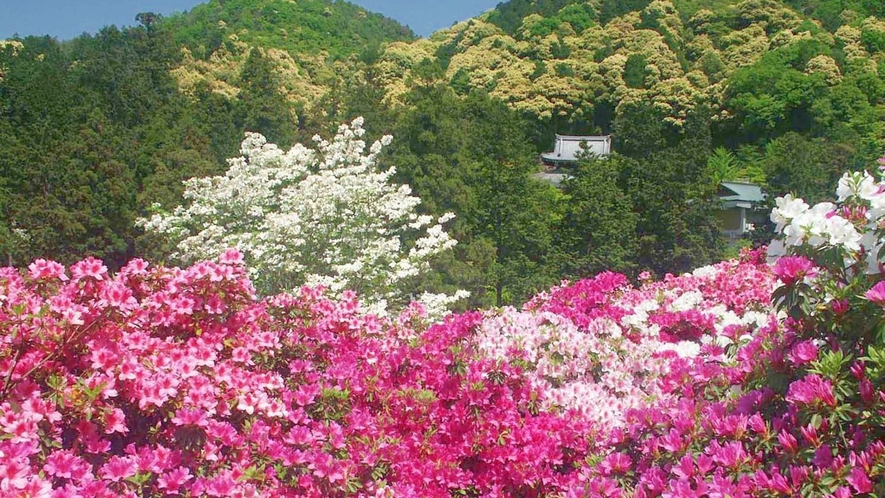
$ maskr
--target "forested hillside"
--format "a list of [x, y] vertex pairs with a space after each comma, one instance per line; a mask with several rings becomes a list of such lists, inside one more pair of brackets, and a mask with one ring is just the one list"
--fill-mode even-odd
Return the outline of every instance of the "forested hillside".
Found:
[[850, 144], [861, 153], [881, 146], [882, 88], [881, 80], [884, 27], [880, 3], [845, 2], [785, 3], [773, 0], [718, 1], [699, 2], [659, 0], [576, 2], [563, 1], [512, 1], [477, 19], [468, 20], [414, 44], [394, 43], [387, 50], [378, 66], [389, 99], [396, 100], [414, 71], [426, 73], [427, 64], [436, 66], [439, 78], [461, 93], [481, 88], [542, 123], [544, 131], [611, 131], [615, 120], [637, 105], [649, 105], [656, 115], [676, 127], [681, 127], [687, 115], [700, 106], [710, 106], [717, 142], [731, 146], [749, 142], [760, 144], [792, 131], [829, 137]]
[[[317, 0], [214, 0], [169, 18], [143, 13], [133, 28], [113, 28], [66, 42], [36, 37], [0, 42], [0, 252], [7, 263], [22, 264], [38, 256], [69, 262], [94, 254], [114, 267], [137, 255], [163, 260], [171, 253], [168, 241], [144, 234], [133, 223], [156, 203], [166, 210], [182, 203], [182, 179], [222, 173], [246, 131], [257, 131], [284, 147], [306, 142], [361, 114], [372, 138], [391, 132], [395, 140], [380, 158], [382, 168], [395, 168], [397, 181], [410, 184], [426, 214], [455, 213], [451, 233], [460, 243], [416, 286], [429, 290], [468, 289], [474, 306], [517, 303], [555, 282], [613, 268], [630, 274], [680, 272], [718, 260], [726, 249], [715, 216], [718, 181], [743, 178], [762, 184], [773, 196], [792, 191], [813, 201], [824, 198], [843, 171], [868, 168], [885, 148], [885, 11], [876, 0], [589, 0], [515, 0], [421, 40], [397, 23], [344, 2]], [[584, 161], [560, 190], [536, 179], [538, 151], [549, 150], [553, 133], [614, 133], [616, 154], [609, 161]]]
[[385, 42], [415, 38], [408, 29], [391, 20], [344, 2], [315, 1], [289, 2], [209, 2], [187, 13], [167, 18], [150, 13], [139, 14], [136, 28], [107, 27], [94, 36], [85, 35], [64, 43], [48, 37], [32, 37], [0, 43], [0, 211], [0, 245], [4, 263], [21, 264], [41, 255], [69, 262], [91, 253], [117, 266], [135, 254], [163, 256], [164, 250], [140, 239], [133, 221], [153, 203], [171, 206], [180, 201], [183, 179], [217, 173], [225, 168], [225, 159], [234, 155], [245, 130], [261, 131], [278, 142], [291, 144], [326, 128], [327, 120], [308, 115], [325, 94], [362, 66], [361, 53], [376, 50]]

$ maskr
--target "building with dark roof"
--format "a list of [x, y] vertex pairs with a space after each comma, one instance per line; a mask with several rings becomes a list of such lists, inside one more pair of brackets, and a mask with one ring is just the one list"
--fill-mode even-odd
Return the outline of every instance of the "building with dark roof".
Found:
[[577, 163], [579, 154], [582, 152], [601, 157], [611, 154], [611, 135], [597, 136], [578, 136], [562, 135], [556, 134], [554, 142], [554, 150], [551, 152], [541, 153], [541, 161], [551, 167], [556, 168]]

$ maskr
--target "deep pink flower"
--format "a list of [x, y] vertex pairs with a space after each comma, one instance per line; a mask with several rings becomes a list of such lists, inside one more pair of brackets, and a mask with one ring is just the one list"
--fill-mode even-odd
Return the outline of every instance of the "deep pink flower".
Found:
[[830, 304], [831, 308], [833, 312], [836, 316], [841, 316], [848, 312], [850, 305], [848, 299], [843, 299], [839, 300], [833, 300]]
[[870, 493], [873, 489], [872, 483], [864, 470], [858, 467], [853, 467], [845, 480], [859, 493]]
[[817, 431], [813, 425], [809, 423], [809, 424], [800, 428], [800, 431], [806, 440], [811, 443], [814, 447], [818, 447], [820, 444], [820, 440]]
[[798, 443], [795, 437], [791, 434], [783, 430], [778, 434], [778, 440], [781, 445], [789, 454], [795, 454], [798, 450]]
[[601, 462], [600, 467], [605, 475], [618, 474], [623, 473], [630, 469], [632, 462], [629, 456], [623, 453], [618, 452], [616, 453], [611, 453]]
[[747, 453], [743, 445], [740, 441], [732, 441], [721, 447], [717, 441], [713, 441], [706, 451], [713, 459], [717, 463], [732, 470], [736, 470], [750, 460], [750, 456]]
[[851, 498], [853, 495], [849, 487], [845, 486], [841, 486], [835, 491], [833, 495], [825, 495], [825, 498], [833, 497], [831, 498]]
[[811, 339], [799, 343], [795, 345], [787, 356], [790, 361], [796, 366], [801, 366], [817, 359], [818, 355], [818, 348]]
[[816, 374], [811, 374], [790, 384], [789, 388], [785, 399], [789, 402], [802, 405], [811, 405], [822, 404], [832, 408], [836, 406], [836, 401], [834, 396], [832, 384], [827, 380], [825, 380]]
[[875, 402], [875, 389], [871, 381], [867, 378], [864, 378], [858, 381], [858, 390], [862, 400], [866, 405], [873, 405]]
[[754, 476], [754, 480], [761, 489], [787, 495], [792, 495], [793, 489], [787, 481], [787, 480], [779, 471], [776, 466], [771, 468], [771, 478], [762, 470], [758, 470]]
[[819, 468], [828, 468], [832, 466], [834, 462], [833, 451], [831, 447], [827, 444], [823, 444], [817, 448], [812, 459], [812, 463]]
[[870, 289], [865, 293], [865, 297], [872, 302], [877, 304], [881, 306], [885, 306], [885, 280], [879, 282]]
[[810, 260], [801, 256], [785, 256], [777, 260], [772, 270], [775, 275], [786, 285], [791, 285], [807, 276], [813, 276], [817, 273], [814, 267], [814, 263]]

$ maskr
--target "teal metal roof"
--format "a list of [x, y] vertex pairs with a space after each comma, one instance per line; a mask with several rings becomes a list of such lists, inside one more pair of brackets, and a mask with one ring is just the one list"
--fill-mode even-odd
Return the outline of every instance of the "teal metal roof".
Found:
[[766, 196], [759, 185], [745, 182], [739, 182], [723, 181], [720, 185], [720, 189], [718, 193], [719, 198], [724, 202], [737, 202], [755, 204], [765, 202]]

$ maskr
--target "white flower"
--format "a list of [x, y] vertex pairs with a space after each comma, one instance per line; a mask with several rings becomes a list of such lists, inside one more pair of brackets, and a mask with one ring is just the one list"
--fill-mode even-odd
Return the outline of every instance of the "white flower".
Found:
[[[316, 136], [314, 150], [297, 144], [286, 152], [256, 133], [247, 133], [240, 147], [241, 157], [230, 159], [228, 172], [221, 176], [186, 180], [183, 206], [138, 222], [147, 230], [163, 234], [177, 242], [177, 258], [187, 261], [214, 258], [232, 246], [243, 252], [257, 287], [266, 293], [294, 289], [304, 284], [323, 285], [334, 295], [348, 289], [357, 290], [367, 310], [384, 312], [389, 302], [403, 307], [408, 301], [410, 279], [428, 268], [431, 259], [456, 244], [441, 225], [453, 217], [449, 212], [434, 224], [432, 217], [415, 213], [420, 202], [408, 186], [390, 183], [394, 170], [381, 171], [375, 161], [392, 137], [386, 136], [366, 150], [361, 117], [349, 124], [342, 124], [331, 142]], [[449, 296], [439, 296], [430, 303], [434, 313], [465, 295], [462, 291]], [[405, 246], [402, 240], [416, 240], [412, 246]]]
[[857, 172], [845, 173], [839, 181], [836, 192], [839, 202], [842, 202], [852, 197], [856, 196], [869, 201], [880, 193], [879, 185], [876, 183], [875, 179], [866, 172], [861, 173]]
[[786, 249], [785, 245], [783, 241], [779, 239], [773, 239], [769, 244], [767, 248], [767, 261], [771, 263], [775, 262], [777, 259], [786, 254]]
[[677, 343], [660, 343], [658, 351], [674, 351], [679, 356], [683, 358], [695, 358], [700, 352], [700, 345], [697, 343], [689, 341], [681, 341]]
[[714, 265], [710, 265], [706, 266], [700, 267], [692, 271], [691, 275], [702, 278], [718, 275], [719, 271]]
[[686, 311], [695, 308], [704, 300], [703, 295], [698, 291], [690, 291], [684, 293], [670, 303], [669, 307], [671, 311], [677, 311], [675, 312]]
[[791, 220], [807, 211], [810, 206], [801, 199], [794, 199], [791, 194], [776, 198], [776, 203], [777, 207], [773, 209], [770, 217], [772, 222], [776, 223], [776, 232], [782, 232], [784, 228]]
[[827, 219], [834, 210], [836, 205], [826, 202], [815, 205], [812, 209], [803, 209], [801, 213], [794, 217], [789, 224], [784, 228], [783, 232], [786, 237], [785, 243], [789, 246], [799, 246], [806, 242], [813, 247], [818, 247], [827, 241], [828, 223]]
[[847, 249], [853, 251], [860, 251], [861, 234], [857, 232], [856, 228], [851, 222], [837, 215], [827, 219], [827, 232], [829, 236], [829, 243], [834, 246], [841, 245]]

